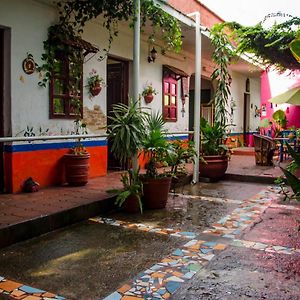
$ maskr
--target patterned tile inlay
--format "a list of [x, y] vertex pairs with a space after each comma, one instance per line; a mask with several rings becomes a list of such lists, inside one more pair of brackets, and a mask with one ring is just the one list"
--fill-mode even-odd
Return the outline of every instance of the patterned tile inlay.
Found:
[[193, 239], [196, 237], [196, 233], [192, 232], [182, 231], [176, 230], [169, 228], [161, 228], [149, 225], [147, 225], [139, 223], [132, 223], [124, 221], [107, 218], [101, 217], [94, 217], [96, 218], [91, 218], [88, 220], [95, 222], [103, 224], [111, 225], [116, 226], [120, 226], [124, 228], [133, 229], [137, 229], [146, 232], [150, 232], [159, 234], [168, 235], [176, 237], [180, 237], [189, 239]]
[[0, 296], [1, 298], [1, 294], [7, 295], [13, 298], [14, 299], [35, 300], [48, 300], [52, 299], [61, 300], [66, 299], [62, 297], [45, 291], [43, 290], [38, 289], [13, 281], [6, 279], [5, 278], [0, 276]]
[[268, 252], [282, 254], [294, 255], [296, 254], [300, 255], [300, 249], [293, 248], [275, 245], [271, 245], [259, 242], [250, 241], [235, 239], [231, 241], [230, 245], [238, 247], [243, 247]]
[[224, 217], [216, 223], [212, 224], [213, 227], [202, 232], [205, 233], [228, 238], [233, 239], [240, 235], [244, 229], [255, 222], [266, 209], [271, 204], [272, 200], [277, 199], [278, 197], [274, 190], [275, 189], [270, 188], [261, 192], [249, 199], [244, 201], [231, 214]]
[[190, 279], [212, 259], [218, 251], [225, 249], [226, 245], [210, 242], [191, 240], [180, 249], [178, 248], [160, 262], [138, 275], [133, 281], [129, 282], [107, 297], [103, 300], [128, 299], [167, 299], [179, 289], [183, 283]]

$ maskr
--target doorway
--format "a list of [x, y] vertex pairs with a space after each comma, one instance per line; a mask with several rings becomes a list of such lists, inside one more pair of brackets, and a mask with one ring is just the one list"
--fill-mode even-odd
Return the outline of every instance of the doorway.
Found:
[[248, 93], [244, 93], [244, 103], [243, 122], [243, 134], [244, 146], [246, 146], [246, 148], [249, 144], [249, 138], [250, 120], [250, 94]]
[[[128, 97], [129, 75], [129, 66], [128, 61], [125, 61], [109, 57], [107, 61], [107, 111], [106, 113], [107, 117], [111, 116], [112, 114], [113, 105], [119, 103], [128, 104]], [[126, 166], [122, 166], [120, 162], [116, 160], [111, 152], [111, 143], [112, 142], [108, 141], [108, 170], [121, 170], [126, 168]], [[111, 122], [109, 118], [107, 118], [107, 126]]]

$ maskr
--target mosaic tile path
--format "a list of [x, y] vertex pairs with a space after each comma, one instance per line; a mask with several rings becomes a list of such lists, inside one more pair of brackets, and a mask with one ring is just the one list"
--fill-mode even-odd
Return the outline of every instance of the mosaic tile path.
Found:
[[264, 243], [258, 242], [249, 241], [243, 240], [235, 239], [230, 242], [230, 245], [238, 247], [243, 247], [268, 252], [280, 254], [295, 255], [300, 255], [300, 249], [286, 247], [282, 246], [274, 245], [269, 245]]
[[124, 228], [131, 229], [135, 229], [140, 230], [146, 232], [150, 232], [158, 234], [169, 235], [174, 237], [178, 237], [190, 239], [194, 239], [196, 237], [196, 233], [192, 232], [182, 231], [176, 230], [169, 228], [164, 228], [156, 227], [151, 225], [147, 225], [139, 223], [133, 223], [109, 218], [99, 217], [94, 217], [96, 218], [91, 218], [88, 220], [102, 224], [110, 225], [115, 226], [120, 226]]
[[[239, 207], [230, 214], [214, 224], [212, 228], [204, 231], [203, 233], [221, 237], [226, 237], [226, 244], [215, 241], [209, 241], [193, 239], [188, 242], [180, 248], [176, 249], [172, 254], [164, 259], [159, 263], [139, 274], [134, 280], [127, 283], [119, 289], [105, 298], [104, 300], [108, 300], [161, 299], [167, 299], [178, 290], [183, 283], [190, 279], [199, 271], [219, 252], [224, 250], [228, 245], [279, 253], [290, 254], [300, 253], [300, 249], [294, 249], [278, 246], [273, 246], [265, 244], [235, 239], [236, 236], [241, 234], [244, 229], [255, 222], [268, 206], [270, 206], [272, 201], [278, 198], [277, 192], [276, 188], [269, 188], [249, 199], [240, 203]], [[132, 228], [139, 229], [151, 232], [168, 234], [174, 236], [174, 231], [170, 230], [159, 229], [141, 224], [131, 224], [126, 222], [109, 219], [108, 222], [102, 218], [97, 218], [98, 222], [128, 228]], [[189, 237], [198, 235], [195, 233], [190, 233]], [[177, 231], [175, 236], [179, 236]]]
[[13, 298], [13, 299], [17, 299], [22, 300], [20, 299], [29, 300], [48, 300], [52, 299], [60, 300], [64, 300], [65, 298], [45, 291], [43, 290], [34, 288], [17, 282], [6, 279], [5, 278], [0, 276], [0, 300], [1, 298], [1, 294], [7, 295]]

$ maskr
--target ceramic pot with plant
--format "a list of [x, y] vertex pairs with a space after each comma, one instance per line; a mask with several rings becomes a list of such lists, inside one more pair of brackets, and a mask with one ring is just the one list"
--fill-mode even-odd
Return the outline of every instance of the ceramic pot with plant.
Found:
[[226, 128], [230, 125], [221, 125], [221, 123], [217, 121], [211, 126], [204, 118], [201, 118], [200, 126], [200, 130], [202, 135], [202, 152], [204, 161], [200, 161], [199, 166], [200, 177], [208, 178], [212, 180], [216, 180], [220, 179], [224, 176], [228, 166], [228, 148], [225, 144], [226, 136]]
[[[87, 184], [89, 177], [89, 169], [90, 155], [85, 148], [81, 142], [81, 139], [79, 139], [75, 146], [70, 149], [69, 152], [64, 155], [65, 175], [65, 179], [69, 186], [82, 186]], [[81, 120], [75, 120], [75, 125], [76, 129], [75, 130], [76, 134], [83, 134], [87, 133], [86, 124], [82, 123]]]
[[148, 84], [150, 85], [146, 85], [142, 93], [142, 97], [143, 96], [146, 103], [148, 104], [152, 102], [154, 98], [154, 95], [158, 94], [157, 93], [157, 91], [153, 88], [152, 84]]
[[143, 211], [141, 199], [143, 192], [143, 185], [139, 178], [139, 169], [137, 161], [138, 152], [142, 145], [142, 141], [145, 136], [144, 122], [145, 118], [145, 114], [139, 106], [139, 102], [130, 100], [128, 105], [122, 104], [117, 104], [113, 106], [113, 114], [109, 117], [111, 121], [110, 125], [108, 127], [108, 137], [112, 142], [112, 146], [111, 150], [117, 160], [118, 160], [124, 165], [129, 166], [131, 163], [133, 168], [128, 170], [127, 172], [121, 176], [121, 181], [123, 184], [123, 188], [119, 190], [115, 190], [116, 197], [116, 204], [125, 208], [126, 212], [135, 212], [139, 209], [141, 212]]
[[185, 166], [187, 162], [194, 162], [194, 158], [196, 153], [193, 141], [176, 140], [172, 143], [173, 151], [169, 153], [169, 154], [166, 158], [167, 163], [170, 168], [170, 173], [172, 176], [171, 189], [181, 186], [185, 184], [189, 183], [189, 178], [188, 173]]
[[145, 125], [146, 129], [146, 134], [142, 146], [143, 153], [148, 161], [146, 165], [146, 174], [141, 175], [141, 179], [143, 183], [144, 196], [143, 197], [145, 208], [152, 209], [158, 209], [165, 208], [167, 202], [172, 178], [169, 173], [159, 173], [157, 167], [159, 163], [165, 161], [167, 156], [173, 151], [172, 144], [167, 141], [165, 135], [166, 131], [163, 129], [164, 123], [162, 115], [158, 114], [152, 114], [147, 116]]
[[90, 96], [93, 97], [97, 96], [101, 92], [102, 88], [104, 85], [104, 79], [101, 77], [100, 76], [95, 69], [91, 69], [93, 70], [89, 73], [89, 77], [87, 79], [87, 85]]

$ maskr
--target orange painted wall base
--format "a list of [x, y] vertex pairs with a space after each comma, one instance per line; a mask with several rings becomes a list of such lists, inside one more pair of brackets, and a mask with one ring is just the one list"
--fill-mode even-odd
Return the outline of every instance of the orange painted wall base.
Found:
[[[4, 152], [5, 174], [5, 192], [12, 193], [17, 193], [22, 191], [22, 187], [24, 182], [28, 177], [32, 177], [34, 181], [39, 183], [40, 187], [57, 186], [65, 183], [64, 174], [64, 156], [68, 151], [68, 149], [51, 149], [47, 150], [41, 150], [21, 152]], [[107, 175], [107, 146], [95, 146], [93, 147], [87, 147], [87, 150], [90, 154], [90, 172], [89, 176], [90, 178]]]

